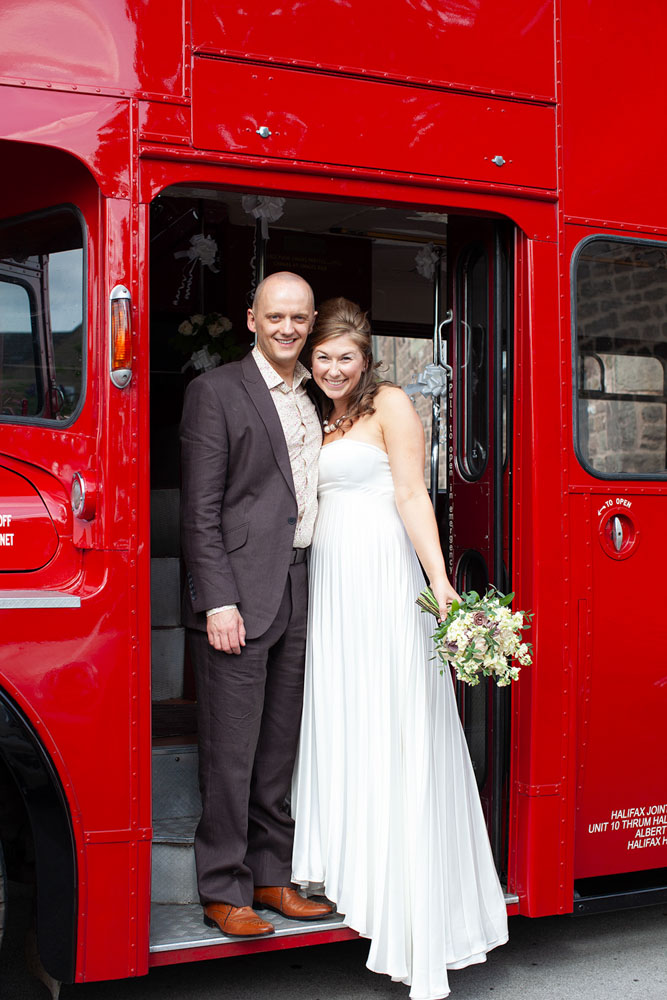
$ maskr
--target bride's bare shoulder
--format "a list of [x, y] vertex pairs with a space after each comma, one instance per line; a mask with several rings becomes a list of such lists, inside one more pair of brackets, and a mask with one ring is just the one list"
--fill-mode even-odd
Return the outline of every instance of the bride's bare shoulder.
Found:
[[374, 401], [377, 410], [380, 415], [385, 414], [414, 412], [414, 407], [404, 390], [398, 386], [388, 385], [379, 385]]
[[381, 386], [375, 398], [377, 420], [389, 452], [390, 442], [423, 441], [423, 431], [420, 419], [413, 404], [402, 388], [395, 386]]
[[408, 396], [399, 385], [379, 385], [374, 401], [377, 409], [403, 409], [407, 402], [409, 409], [414, 409]]

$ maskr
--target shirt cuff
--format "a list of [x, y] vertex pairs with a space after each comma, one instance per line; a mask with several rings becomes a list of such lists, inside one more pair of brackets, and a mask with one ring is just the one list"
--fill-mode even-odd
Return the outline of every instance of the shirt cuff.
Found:
[[224, 611], [231, 610], [235, 610], [237, 607], [236, 603], [218, 607], [206, 611], [206, 616], [207, 618], [217, 613]]

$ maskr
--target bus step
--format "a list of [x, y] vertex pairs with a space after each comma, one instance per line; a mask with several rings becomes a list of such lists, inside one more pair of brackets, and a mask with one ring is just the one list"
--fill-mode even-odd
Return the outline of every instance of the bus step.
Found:
[[194, 849], [194, 834], [199, 816], [154, 819], [153, 830], [152, 867], [152, 882], [151, 897], [153, 903], [166, 904], [182, 904], [197, 903], [199, 899], [197, 889]]
[[[151, 914], [150, 953], [158, 953], [224, 945], [230, 946], [237, 945], [241, 941], [256, 941], [256, 938], [241, 938], [224, 935], [216, 928], [209, 928], [203, 924], [203, 909], [200, 904], [182, 905], [152, 903]], [[298, 936], [325, 931], [341, 930], [346, 927], [344, 915], [336, 914], [321, 920], [307, 922], [290, 920], [278, 914], [265, 910], [256, 911], [264, 919], [272, 923], [275, 928], [275, 935], [271, 935], [271, 939], [281, 937]]]
[[158, 820], [199, 815], [201, 811], [201, 803], [198, 784], [198, 755], [197, 746], [193, 744], [174, 746], [154, 746], [152, 753], [152, 802], [154, 823]]
[[153, 747], [153, 788], [152, 902], [162, 904], [186, 904], [198, 902], [193, 842], [195, 830], [201, 810], [197, 773], [198, 763], [197, 747], [193, 745]]

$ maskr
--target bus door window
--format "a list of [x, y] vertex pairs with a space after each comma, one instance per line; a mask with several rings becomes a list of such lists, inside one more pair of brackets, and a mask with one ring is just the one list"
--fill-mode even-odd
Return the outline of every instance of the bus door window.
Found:
[[458, 463], [461, 474], [467, 479], [476, 480], [483, 474], [488, 457], [489, 441], [488, 404], [489, 399], [488, 320], [488, 261], [484, 247], [476, 246], [468, 251], [459, 264], [459, 297], [461, 313], [457, 327], [457, 352], [460, 362], [457, 369], [458, 379], [458, 418], [457, 423], [458, 451]]

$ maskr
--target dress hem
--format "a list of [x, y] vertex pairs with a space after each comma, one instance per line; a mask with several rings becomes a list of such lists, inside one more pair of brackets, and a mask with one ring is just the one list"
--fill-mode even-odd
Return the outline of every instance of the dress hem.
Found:
[[[445, 967], [447, 971], [455, 971], [464, 969], [472, 965], [485, 963], [490, 952], [507, 943], [509, 939], [509, 933], [488, 944], [484, 951], [475, 953], [451, 962], [447, 962]], [[367, 962], [366, 967], [375, 974], [388, 975], [393, 982], [401, 983], [409, 987], [411, 983], [408, 977], [396, 976], [384, 969], [377, 968]], [[450, 995], [451, 991], [448, 986], [446, 992], [439, 991], [435, 993], [426, 995], [416, 995], [411, 992], [408, 1000], [445, 1000]], [[362, 938], [366, 940], [372, 940], [371, 935], [364, 934], [351, 927]]]

